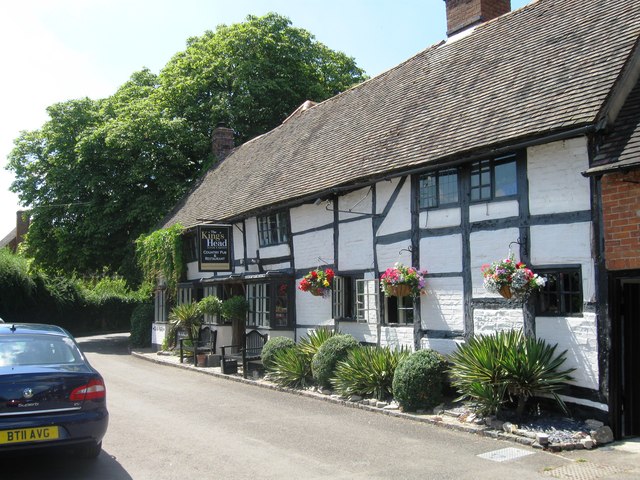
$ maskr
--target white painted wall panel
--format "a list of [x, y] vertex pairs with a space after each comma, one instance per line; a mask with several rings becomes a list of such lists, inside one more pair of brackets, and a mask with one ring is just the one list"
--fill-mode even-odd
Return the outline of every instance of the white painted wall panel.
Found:
[[[262, 259], [275, 258], [287, 256], [290, 256], [291, 252], [288, 244], [277, 244], [279, 245], [274, 245], [260, 248], [260, 258]], [[249, 255], [250, 258], [256, 255]]]
[[332, 310], [330, 297], [317, 297], [307, 292], [303, 292], [297, 289], [301, 279], [299, 277], [296, 282], [296, 320], [298, 326], [311, 325], [324, 325], [331, 321]]
[[457, 339], [427, 338], [425, 337], [421, 339], [421, 349], [430, 349], [440, 353], [445, 356], [453, 354], [456, 350], [458, 345], [462, 345], [464, 343], [462, 339]]
[[591, 250], [592, 226], [591, 222], [562, 225], [544, 225], [531, 227], [531, 265], [544, 265], [581, 264], [583, 280], [583, 295], [584, 301], [595, 302], [595, 290], [594, 269]]
[[598, 389], [598, 350], [597, 331], [595, 314], [586, 312], [580, 317], [536, 317], [536, 334], [538, 338], [542, 338], [552, 345], [558, 343], [557, 354], [567, 349], [567, 359], [562, 367], [568, 368], [573, 367], [577, 369], [573, 374], [574, 379], [572, 383], [582, 387]]
[[446, 236], [430, 237], [421, 239], [420, 248], [420, 267], [427, 270], [430, 273], [437, 273], [462, 272], [462, 236], [459, 234]]
[[413, 326], [401, 327], [390, 327], [384, 326], [381, 330], [381, 336], [380, 345], [383, 346], [398, 350], [402, 347], [408, 348], [414, 352]]
[[586, 136], [532, 147], [527, 150], [527, 163], [530, 197], [529, 201], [531, 214], [535, 215], [586, 210], [590, 210], [590, 192], [589, 179], [584, 177], [579, 173], [588, 169], [588, 149]]
[[[256, 252], [259, 248], [257, 225], [257, 221], [256, 217], [251, 217], [246, 219], [244, 227], [245, 231], [246, 239], [247, 256], [251, 258], [256, 256]], [[242, 255], [242, 249], [243, 241], [241, 236], [239, 242], [240, 243], [233, 243], [239, 247], [239, 255]], [[235, 235], [234, 233], [234, 242], [236, 242]], [[234, 228], [235, 232], [239, 230]], [[242, 259], [242, 256], [238, 257]]]
[[[519, 232], [517, 228], [492, 231], [481, 231], [472, 233], [470, 238], [471, 252], [472, 291], [474, 297], [497, 297], [497, 294], [491, 294], [486, 291], [483, 286], [483, 277], [481, 271], [482, 264], [489, 263], [508, 257], [510, 242], [516, 241], [519, 236]], [[520, 258], [518, 256], [519, 246], [514, 244], [513, 249], [516, 261]]]
[[460, 226], [461, 222], [461, 212], [460, 208], [443, 208], [445, 209], [427, 210], [420, 213], [419, 223], [421, 228], [426, 228], [430, 229], [450, 227]]
[[[376, 235], [386, 235], [398, 232], [407, 231], [411, 229], [411, 215], [410, 217], [411, 206], [410, 198], [411, 192], [411, 182], [407, 179], [379, 229]], [[401, 179], [395, 179], [376, 184], [376, 205], [377, 213], [381, 213], [386, 208], [395, 189], [399, 183]]]
[[372, 211], [372, 199], [373, 197], [369, 187], [367, 187], [347, 194], [343, 195], [338, 198], [338, 209], [340, 210], [339, 217], [340, 220], [345, 220], [362, 217], [359, 213], [345, 213], [350, 210], [357, 212], [370, 214]]
[[333, 221], [333, 212], [326, 210], [327, 202], [323, 202], [318, 205], [309, 204], [290, 209], [291, 227], [292, 233], [309, 230], [326, 225], [331, 225]]
[[422, 324], [423, 328], [431, 330], [445, 330], [449, 331], [453, 330], [464, 331], [464, 323], [463, 282], [461, 277], [449, 277], [447, 278], [428, 278], [426, 284], [426, 295], [420, 296], [421, 304], [421, 310]]
[[[293, 243], [295, 255], [295, 264], [297, 269], [311, 269], [334, 263], [333, 234], [333, 230], [323, 230], [301, 235], [297, 235], [293, 237]], [[320, 256], [321, 260], [317, 260]]]
[[339, 332], [343, 334], [350, 334], [360, 342], [364, 342], [376, 344], [377, 338], [376, 326], [377, 325], [357, 322], [339, 322]]
[[500, 218], [517, 217], [519, 214], [519, 206], [517, 200], [510, 200], [508, 201], [499, 201], [482, 203], [470, 205], [469, 213], [471, 223]]
[[411, 263], [411, 253], [406, 249], [410, 246], [410, 242], [408, 239], [407, 241], [388, 245], [381, 245], [377, 246], [378, 262], [379, 269], [382, 274], [387, 268], [393, 267], [395, 263], [399, 262], [410, 267]]
[[474, 335], [489, 335], [499, 331], [518, 330], [523, 329], [524, 322], [522, 309], [499, 309], [495, 310], [487, 309], [474, 309], [473, 313], [474, 327]]
[[370, 218], [362, 220], [340, 224], [339, 243], [339, 266], [338, 270], [365, 269], [373, 268], [373, 247], [372, 226]]

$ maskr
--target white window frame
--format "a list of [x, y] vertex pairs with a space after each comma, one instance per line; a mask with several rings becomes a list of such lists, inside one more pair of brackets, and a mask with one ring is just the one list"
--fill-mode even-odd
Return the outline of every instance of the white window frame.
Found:
[[188, 304], [192, 303], [193, 295], [194, 290], [192, 286], [178, 286], [177, 293], [177, 297], [176, 301], [177, 305]]
[[[389, 322], [390, 315], [389, 314], [389, 299], [385, 297], [385, 317], [387, 325], [413, 325], [414, 321], [414, 317], [413, 298], [409, 296], [405, 297], [396, 297], [396, 302], [397, 322]], [[407, 321], [408, 312], [411, 312], [411, 320]]]
[[251, 283], [246, 285], [246, 298], [249, 304], [249, 309], [246, 322], [246, 325], [252, 327], [269, 327], [270, 311], [270, 283]]
[[356, 321], [371, 324], [377, 324], [380, 318], [379, 311], [379, 295], [380, 293], [378, 281], [377, 279], [356, 279], [356, 292], [355, 296], [356, 302], [355, 308], [356, 312]]

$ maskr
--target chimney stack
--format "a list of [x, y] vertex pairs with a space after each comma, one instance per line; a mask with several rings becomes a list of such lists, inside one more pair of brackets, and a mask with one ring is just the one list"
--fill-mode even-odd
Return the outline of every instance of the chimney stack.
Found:
[[444, 0], [446, 4], [447, 24], [447, 34], [449, 37], [475, 25], [489, 21], [511, 11], [511, 4], [510, 0]]
[[224, 123], [219, 123], [212, 133], [212, 150], [215, 157], [218, 161], [220, 161], [225, 158], [234, 147], [234, 133], [233, 129], [226, 127]]

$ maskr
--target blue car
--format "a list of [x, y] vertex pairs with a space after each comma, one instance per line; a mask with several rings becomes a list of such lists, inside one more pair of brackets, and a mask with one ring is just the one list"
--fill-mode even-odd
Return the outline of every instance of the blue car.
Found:
[[100, 453], [108, 424], [105, 383], [100, 374], [91, 366], [73, 338], [66, 330], [53, 325], [0, 323], [0, 453], [18, 450], [39, 449], [57, 447], [72, 447], [83, 458], [96, 458]]

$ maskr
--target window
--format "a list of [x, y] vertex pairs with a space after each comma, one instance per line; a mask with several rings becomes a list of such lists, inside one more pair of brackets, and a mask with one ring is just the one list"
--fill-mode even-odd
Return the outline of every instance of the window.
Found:
[[332, 310], [332, 317], [335, 319], [353, 319], [353, 281], [352, 277], [340, 276], [335, 276], [333, 281]]
[[369, 323], [378, 323], [378, 306], [379, 288], [377, 280], [372, 280], [358, 279], [356, 282], [356, 317], [357, 321]]
[[449, 169], [427, 174], [421, 176], [419, 182], [419, 198], [420, 208], [433, 208], [450, 204], [456, 204], [458, 201], [458, 174], [457, 169]]
[[387, 324], [391, 325], [412, 324], [414, 320], [413, 299], [409, 297], [386, 297], [386, 316]]
[[289, 310], [289, 298], [288, 296], [289, 286], [287, 282], [281, 282], [276, 285], [276, 301], [274, 323], [274, 327], [287, 327], [289, 323], [289, 318], [288, 314]]
[[285, 212], [278, 212], [278, 213], [266, 216], [258, 217], [258, 227], [259, 243], [261, 247], [280, 244], [284, 243], [288, 241], [288, 227], [287, 216]]
[[471, 201], [486, 201], [504, 197], [512, 196], [517, 194], [517, 186], [516, 163], [515, 155], [506, 156], [494, 159], [485, 160], [472, 164], [471, 175]]
[[193, 287], [190, 283], [188, 284], [178, 285], [177, 294], [177, 305], [187, 304], [192, 303], [193, 297]]
[[247, 300], [249, 305], [246, 326], [262, 327], [269, 326], [270, 302], [270, 284], [266, 283], [247, 284]]
[[539, 274], [547, 279], [546, 285], [538, 292], [536, 310], [536, 314], [540, 316], [566, 316], [581, 315], [583, 306], [581, 272], [580, 267], [549, 271], [537, 270]]

